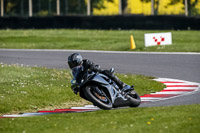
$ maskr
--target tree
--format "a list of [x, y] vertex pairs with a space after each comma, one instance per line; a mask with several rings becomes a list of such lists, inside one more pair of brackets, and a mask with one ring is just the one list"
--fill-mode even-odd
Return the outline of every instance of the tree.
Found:
[[[198, 10], [196, 8], [197, 3], [198, 5], [198, 0], [187, 0], [189, 16], [193, 15], [197, 15], [198, 14]], [[185, 6], [185, 0], [170, 0], [169, 4], [167, 5], [169, 6], [174, 5], [178, 3], [183, 3]], [[160, 2], [159, 4], [159, 0], [154, 0], [154, 11], [155, 15], [158, 14], [158, 10]], [[151, 0], [141, 0], [141, 1], [146, 3], [151, 2]]]
[[4, 0], [4, 2], [5, 8], [4, 6], [5, 10], [5, 15], [15, 15], [19, 13], [21, 11], [19, 9], [21, 8], [17, 8], [15, 7], [20, 6], [20, 0]]
[[127, 7], [127, 2], [128, 4], [127, 0], [122, 0], [122, 11], [124, 14]]
[[[154, 10], [153, 8], [154, 12], [154, 15], [157, 15], [158, 13], [159, 5], [159, 3], [160, 5], [159, 0], [154, 0]], [[153, 0], [141, 0], [141, 2], [143, 2], [148, 3], [152, 1]]]
[[[76, 13], [81, 14], [86, 14], [87, 10], [87, 0], [62, 0], [60, 1], [65, 3], [61, 4], [62, 5], [60, 6], [65, 5], [65, 11], [66, 13], [75, 14], [73, 13], [78, 14]], [[90, 2], [91, 8], [91, 13], [93, 12], [93, 8], [100, 9], [105, 8], [104, 2], [105, 0], [90, 0], [91, 4]], [[115, 0], [107, 0], [108, 2], [112, 2]], [[61, 9], [62, 11], [62, 8]]]
[[[197, 3], [198, 5], [198, 0], [187, 0], [188, 8], [188, 10], [189, 16], [193, 15], [197, 15], [198, 14], [198, 10], [196, 8]], [[181, 2], [185, 5], [185, 0], [170, 0], [170, 3], [167, 5], [174, 5]]]
[[[93, 12], [93, 8], [100, 9], [105, 8], [104, 1], [105, 0], [91, 0], [91, 8], [92, 6], [91, 10], [91, 14]], [[107, 2], [112, 2], [115, 0], [107, 0]]]

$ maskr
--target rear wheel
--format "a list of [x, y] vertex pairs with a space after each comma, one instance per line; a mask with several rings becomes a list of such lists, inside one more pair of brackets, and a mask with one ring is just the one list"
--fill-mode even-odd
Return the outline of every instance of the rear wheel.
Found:
[[141, 98], [140, 97], [137, 93], [137, 92], [133, 90], [127, 94], [127, 98], [128, 98], [131, 104], [128, 106], [133, 107], [138, 107], [139, 106], [141, 102]]
[[87, 98], [95, 105], [102, 109], [106, 109], [107, 110], [112, 109], [112, 104], [111, 100], [105, 90], [98, 88], [100, 87], [94, 86], [88, 86], [84, 89], [84, 93]]

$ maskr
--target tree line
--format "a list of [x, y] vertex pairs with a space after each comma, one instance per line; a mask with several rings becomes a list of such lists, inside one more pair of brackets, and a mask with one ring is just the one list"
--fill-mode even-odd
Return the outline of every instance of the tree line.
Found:
[[[72, 15], [76, 14], [85, 15], [87, 14], [87, 0], [59, 0], [60, 2], [60, 9], [61, 15]], [[29, 8], [28, 3], [29, 5], [29, 0], [3, 0], [4, 2], [4, 11], [5, 15], [12, 16], [27, 16], [28, 14]], [[33, 14], [36, 16], [48, 16], [56, 15], [56, 0], [32, 0]], [[187, 1], [188, 9], [188, 14], [191, 15], [197, 15], [199, 11], [195, 8], [199, 1], [197, 0], [170, 0], [168, 6], [173, 5], [174, 5], [181, 2], [185, 5], [185, 1]], [[105, 8], [104, 2], [105, 0], [94, 0], [90, 0], [90, 4], [92, 8], [90, 9], [91, 15], [92, 13], [94, 8], [98, 9], [102, 9]], [[159, 4], [160, 4], [160, 0], [140, 0], [141, 2], [148, 3], [153, 1], [154, 3], [153, 7], [154, 13], [156, 16], [158, 14]], [[126, 9], [128, 4], [128, 0], [121, 0], [121, 5], [122, 13], [125, 13], [125, 9]], [[113, 4], [114, 0], [106, 0], [107, 1]]]

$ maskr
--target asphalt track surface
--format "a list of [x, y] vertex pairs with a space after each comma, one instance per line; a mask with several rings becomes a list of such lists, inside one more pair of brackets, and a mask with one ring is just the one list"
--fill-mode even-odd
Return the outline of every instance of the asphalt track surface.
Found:
[[[50, 68], [57, 68], [68, 69], [67, 62], [67, 58], [71, 53], [76, 52], [81, 53], [84, 58], [89, 59], [95, 63], [100, 65], [102, 69], [108, 69], [114, 67], [117, 73], [127, 73], [140, 74], [148, 76], [186, 80], [188, 81], [200, 83], [200, 53], [159, 53], [153, 52], [149, 53], [145, 52], [122, 52], [88, 51], [64, 50], [27, 50], [5, 49], [0, 49], [0, 62], [8, 64], [21, 64], [33, 66], [44, 66]], [[158, 101], [147, 104], [142, 104], [141, 107], [161, 106], [193, 104], [200, 104], [200, 91], [186, 95], [181, 96], [166, 100]]]

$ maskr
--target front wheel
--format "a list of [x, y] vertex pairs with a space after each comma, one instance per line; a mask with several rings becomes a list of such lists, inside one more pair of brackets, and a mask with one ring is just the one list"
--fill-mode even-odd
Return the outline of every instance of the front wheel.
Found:
[[138, 107], [139, 106], [141, 102], [141, 98], [140, 97], [137, 93], [137, 92], [133, 90], [127, 94], [128, 100], [129, 98], [130, 105], [128, 106], [133, 107]]
[[98, 88], [100, 87], [94, 86], [88, 86], [84, 88], [84, 93], [85, 95], [90, 101], [91, 102], [95, 105], [102, 109], [106, 109], [107, 110], [112, 109], [112, 104], [111, 100], [105, 90]]

